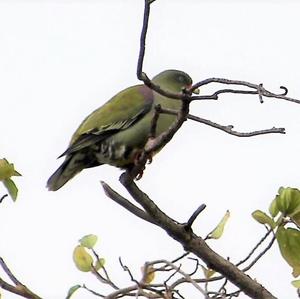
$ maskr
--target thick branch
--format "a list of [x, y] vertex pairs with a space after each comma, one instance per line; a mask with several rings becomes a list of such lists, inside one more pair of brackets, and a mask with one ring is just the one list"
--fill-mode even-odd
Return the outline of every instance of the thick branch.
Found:
[[193, 253], [207, 264], [208, 267], [224, 275], [235, 285], [252, 298], [261, 299], [272, 299], [276, 298], [262, 286], [247, 275], [230, 262], [226, 260], [216, 253], [206, 244], [204, 240], [196, 235], [192, 232], [186, 230], [184, 225], [177, 223], [161, 211], [150, 198], [137, 187], [129, 174], [125, 172], [121, 175], [120, 180], [121, 182], [131, 195], [144, 209], [152, 218], [156, 219], [157, 224], [169, 234], [173, 238], [182, 244], [185, 250]]
[[111, 199], [132, 213], [136, 216], [146, 221], [156, 225], [155, 221], [144, 211], [133, 204], [128, 200], [122, 196], [112, 189], [109, 185], [102, 181], [101, 182], [101, 183], [106, 195]]

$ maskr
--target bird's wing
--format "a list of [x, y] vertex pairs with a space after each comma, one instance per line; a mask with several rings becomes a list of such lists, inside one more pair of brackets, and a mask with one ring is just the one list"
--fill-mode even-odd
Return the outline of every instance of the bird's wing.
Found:
[[93, 112], [87, 117], [75, 132], [71, 140], [69, 148], [59, 157], [70, 154], [96, 143], [116, 133], [117, 132], [128, 128], [150, 111], [153, 104], [154, 98], [153, 91], [144, 85], [139, 85], [130, 87], [120, 92], [104, 105]]

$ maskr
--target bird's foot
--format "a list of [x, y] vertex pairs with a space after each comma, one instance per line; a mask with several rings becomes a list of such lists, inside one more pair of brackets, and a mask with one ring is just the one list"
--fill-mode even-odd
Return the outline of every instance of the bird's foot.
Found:
[[[134, 159], [134, 165], [137, 166], [141, 166], [141, 163], [142, 155], [145, 153], [143, 152], [142, 151], [137, 153], [135, 158]], [[136, 176], [135, 178], [136, 180], [140, 180], [142, 178], [145, 168], [146, 168], [145, 165], [144, 165], [142, 169], [140, 171]], [[153, 160], [153, 156], [151, 152], [150, 154], [147, 154], [146, 162], [145, 164], [151, 164]]]

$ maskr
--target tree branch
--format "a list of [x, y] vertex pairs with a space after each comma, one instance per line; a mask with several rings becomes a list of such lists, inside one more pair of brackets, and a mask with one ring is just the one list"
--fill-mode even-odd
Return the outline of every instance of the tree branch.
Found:
[[[256, 131], [248, 132], [241, 132], [235, 131], [233, 130], [234, 126], [232, 125], [228, 125], [224, 126], [206, 119], [190, 114], [188, 114], [186, 118], [212, 127], [223, 131], [229, 134], [239, 137], [249, 137], [266, 134], [275, 134], [273, 133], [285, 134], [285, 128], [278, 128], [274, 127], [270, 129], [265, 129]], [[172, 109], [164, 108], [159, 108], [159, 113], [165, 114], [176, 115], [178, 114], [178, 111]]]
[[206, 244], [204, 240], [190, 231], [186, 231], [184, 225], [178, 223], [169, 217], [161, 211], [149, 197], [138, 188], [132, 179], [131, 175], [126, 172], [121, 175], [120, 180], [121, 182], [130, 194], [144, 209], [152, 218], [156, 219], [157, 224], [169, 234], [173, 238], [177, 241], [180, 242], [185, 250], [193, 253], [207, 264], [208, 267], [224, 275], [234, 284], [246, 294], [253, 298], [260, 299], [272, 299], [276, 298], [262, 286], [243, 272], [230, 262], [226, 260], [216, 253]]
[[281, 99], [299, 104], [300, 104], [300, 100], [292, 98], [286, 96], [288, 92], [287, 88], [283, 86], [280, 86], [280, 89], [283, 89], [283, 92], [278, 94], [269, 91], [264, 88], [262, 84], [255, 84], [245, 81], [237, 80], [233, 80], [222, 78], [209, 78], [204, 80], [203, 80], [194, 84], [191, 89], [192, 90], [211, 83], [217, 83], [229, 85], [235, 85], [244, 86], [255, 90], [243, 90], [225, 89], [217, 91], [211, 95], [195, 96], [192, 97], [192, 100], [196, 100], [213, 99], [217, 100], [219, 94], [226, 93], [252, 94], [256, 94], [261, 97], [265, 97]]
[[2, 258], [0, 256], [0, 265], [4, 271], [10, 279], [15, 285], [15, 286], [12, 285], [6, 282], [2, 279], [0, 277], [0, 287], [10, 292], [21, 296], [25, 298], [32, 299], [40, 299], [42, 298], [35, 294], [17, 279], [8, 267]]
[[128, 200], [112, 189], [109, 185], [102, 181], [101, 182], [102, 186], [106, 195], [111, 199], [132, 213], [136, 216], [146, 221], [156, 225], [156, 222], [144, 211], [133, 204]]
[[267, 232], [261, 239], [254, 247], [246, 257], [242, 260], [236, 264], [237, 267], [241, 265], [251, 258], [251, 257], [254, 253], [264, 241], [269, 236], [272, 231], [272, 229], [269, 229]]
[[3, 199], [8, 196], [8, 194], [4, 194], [0, 199], [0, 203], [2, 203]]

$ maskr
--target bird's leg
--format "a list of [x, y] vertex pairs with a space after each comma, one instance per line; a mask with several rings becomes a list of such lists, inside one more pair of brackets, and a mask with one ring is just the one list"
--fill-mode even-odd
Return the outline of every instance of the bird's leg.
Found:
[[145, 166], [146, 162], [147, 164], [151, 164], [153, 159], [153, 154], [151, 153], [147, 153], [144, 151], [138, 151], [135, 155], [134, 162], [134, 166], [140, 166], [143, 158], [143, 155], [146, 155], [146, 161], [145, 165], [143, 162], [143, 166], [139, 173], [137, 174], [135, 178], [136, 180], [140, 180], [142, 178], [143, 174], [144, 171], [146, 167]]
[[[141, 150], [139, 151], [137, 151], [134, 156], [133, 162], [133, 166], [135, 167], [137, 166], [141, 166], [141, 162], [143, 154], [143, 151]], [[135, 174], [135, 179], [138, 180], [140, 180], [142, 178], [144, 169], [145, 169], [145, 165], [144, 164], [142, 168], [136, 176]]]

